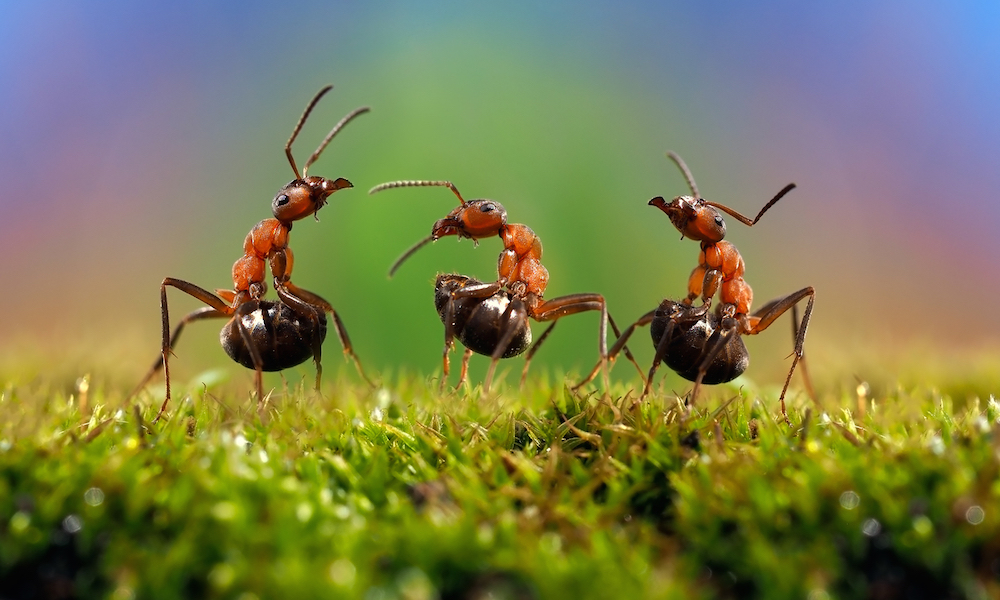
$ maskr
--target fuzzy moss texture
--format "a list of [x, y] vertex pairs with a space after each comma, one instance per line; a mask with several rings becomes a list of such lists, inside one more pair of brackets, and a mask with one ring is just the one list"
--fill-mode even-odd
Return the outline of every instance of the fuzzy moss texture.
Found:
[[482, 399], [477, 389], [440, 393], [435, 381], [404, 377], [373, 391], [347, 383], [328, 383], [321, 394], [295, 387], [275, 390], [261, 419], [241, 390], [195, 389], [172, 404], [168, 420], [150, 424], [159, 404], [153, 390], [121, 409], [122, 392], [80, 381], [75, 390], [52, 390], [41, 384], [5, 387], [0, 395], [0, 598], [361, 598], [365, 599], [744, 598], [1000, 598], [1000, 406], [993, 398], [958, 405], [931, 390], [903, 390], [878, 398], [859, 387], [856, 397], [829, 398], [822, 407], [804, 400], [790, 405], [790, 426], [775, 414], [775, 397], [716, 387], [688, 415], [675, 395], [662, 391], [639, 405], [630, 387], [578, 396], [537, 379], [523, 391], [509, 385]]

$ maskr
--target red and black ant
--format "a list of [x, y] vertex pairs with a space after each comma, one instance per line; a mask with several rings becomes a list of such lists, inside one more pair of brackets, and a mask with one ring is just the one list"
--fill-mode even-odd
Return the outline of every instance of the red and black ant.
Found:
[[[694, 382], [690, 403], [695, 400], [701, 384], [713, 384], [731, 381], [743, 373], [749, 364], [749, 354], [740, 336], [759, 334], [791, 307], [793, 316], [794, 358], [780, 396], [782, 416], [787, 420], [784, 398], [796, 365], [803, 360], [803, 346], [813, 307], [815, 292], [811, 286], [771, 301], [751, 314], [752, 290], [744, 279], [745, 264], [736, 247], [723, 239], [727, 230], [719, 210], [752, 227], [767, 210], [794, 188], [796, 184], [788, 184], [751, 219], [724, 205], [702, 199], [690, 170], [677, 154], [668, 151], [667, 156], [674, 161], [682, 172], [692, 192], [692, 196], [680, 196], [668, 203], [661, 197], [654, 198], [647, 203], [662, 210], [683, 236], [701, 243], [698, 265], [689, 276], [687, 297], [680, 302], [665, 299], [658, 308], [644, 315], [624, 331], [610, 351], [608, 360], [613, 360], [637, 326], [649, 325], [655, 349], [654, 360], [644, 384], [643, 398], [649, 393], [655, 372], [661, 360], [683, 377]], [[796, 303], [809, 297], [801, 322], [797, 320]], [[709, 310], [716, 293], [721, 301], [714, 313]], [[809, 395], [814, 396], [808, 374], [803, 372]], [[577, 388], [590, 381], [596, 374], [599, 364]], [[702, 297], [702, 306], [694, 307], [693, 301]]]
[[[538, 236], [525, 224], [507, 224], [507, 212], [500, 203], [486, 199], [466, 201], [450, 181], [423, 181], [405, 180], [380, 184], [370, 190], [370, 194], [393, 188], [433, 186], [448, 187], [461, 203], [445, 217], [435, 222], [430, 235], [407, 250], [392, 266], [389, 273], [391, 277], [402, 263], [423, 246], [444, 236], [453, 235], [474, 240], [497, 235], [505, 246], [498, 259], [498, 279], [491, 283], [453, 274], [439, 275], [436, 282], [435, 305], [445, 327], [445, 344], [443, 354], [443, 385], [449, 373], [449, 353], [456, 337], [466, 346], [458, 386], [466, 380], [469, 359], [474, 352], [492, 357], [483, 388], [489, 390], [498, 359], [520, 355], [532, 343], [528, 318], [541, 322], [554, 321], [528, 351], [521, 379], [523, 384], [532, 357], [561, 317], [587, 311], [600, 311], [599, 338], [600, 366], [604, 365], [607, 357], [606, 327], [609, 321], [617, 337], [619, 330], [608, 313], [604, 296], [594, 293], [580, 293], [545, 300], [543, 296], [549, 279], [548, 271], [541, 263], [542, 245]], [[624, 352], [631, 359], [631, 352], [625, 347]]]
[[[368, 106], [355, 109], [337, 123], [305, 163], [300, 174], [290, 148], [317, 102], [333, 87], [329, 85], [319, 91], [304, 110], [285, 146], [285, 153], [296, 177], [277, 193], [272, 202], [273, 218], [264, 219], [251, 229], [244, 241], [244, 255], [235, 262], [232, 270], [233, 290], [217, 289], [214, 294], [192, 283], [169, 277], [161, 282], [162, 347], [160, 356], [132, 394], [137, 394], [162, 367], [165, 380], [165, 399], [155, 420], [162, 416], [171, 398], [170, 379], [168, 358], [185, 325], [193, 321], [214, 318], [229, 318], [219, 336], [226, 353], [235, 361], [254, 370], [258, 407], [263, 406], [262, 372], [282, 370], [300, 364], [312, 356], [316, 367], [316, 389], [320, 386], [322, 372], [321, 351], [327, 328], [326, 312], [331, 314], [345, 354], [353, 360], [360, 375], [368, 382], [339, 316], [330, 303], [318, 295], [291, 283], [293, 255], [288, 243], [289, 233], [294, 222], [315, 214], [327, 203], [327, 197], [339, 190], [354, 186], [344, 178], [330, 179], [307, 175], [308, 170], [339, 131], [355, 117], [369, 111]], [[167, 287], [174, 287], [208, 305], [183, 317], [171, 334], [166, 293]], [[265, 271], [269, 265], [278, 301], [262, 300], [266, 290]]]

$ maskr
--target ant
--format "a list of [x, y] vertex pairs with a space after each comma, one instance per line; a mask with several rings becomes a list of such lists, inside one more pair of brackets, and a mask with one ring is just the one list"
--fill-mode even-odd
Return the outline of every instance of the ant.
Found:
[[[316, 390], [321, 386], [321, 350], [327, 328], [326, 312], [331, 314], [345, 355], [353, 359], [359, 373], [370, 384], [354, 351], [343, 323], [331, 304], [317, 294], [301, 288], [291, 282], [293, 255], [288, 243], [289, 234], [294, 222], [312, 215], [318, 221], [317, 213], [327, 202], [327, 198], [336, 191], [354, 186], [345, 178], [330, 179], [307, 175], [308, 171], [337, 133], [355, 117], [369, 111], [369, 107], [360, 107], [349, 113], [335, 125], [308, 159], [300, 172], [291, 151], [291, 146], [314, 107], [333, 86], [329, 85], [321, 89], [305, 108], [285, 146], [285, 153], [296, 178], [279, 190], [272, 202], [273, 218], [264, 219], [251, 229], [244, 241], [244, 254], [232, 267], [233, 290], [217, 289], [214, 294], [192, 283], [170, 277], [164, 279], [159, 287], [162, 318], [162, 350], [157, 360], [130, 397], [138, 393], [162, 367], [165, 381], [165, 399], [154, 422], [162, 417], [171, 398], [169, 365], [168, 359], [185, 325], [194, 321], [213, 318], [229, 318], [219, 335], [221, 344], [232, 360], [254, 370], [259, 411], [263, 406], [262, 372], [282, 370], [302, 363], [312, 356], [316, 369]], [[171, 334], [166, 291], [168, 287], [174, 287], [208, 305], [183, 316]], [[266, 291], [265, 270], [268, 265], [279, 301], [262, 300]]]
[[[752, 289], [744, 279], [745, 263], [736, 247], [723, 239], [727, 230], [720, 210], [750, 227], [756, 224], [763, 214], [796, 186], [791, 182], [768, 202], [752, 220], [727, 206], [702, 199], [690, 170], [678, 154], [668, 151], [667, 156], [677, 165], [686, 179], [692, 195], [675, 197], [669, 204], [661, 197], [654, 198], [647, 203], [664, 212], [682, 236], [700, 242], [699, 260], [688, 281], [688, 294], [681, 302], [665, 299], [657, 309], [645, 314], [627, 328], [612, 347], [607, 360], [612, 360], [638, 326], [650, 325], [655, 354], [640, 400], [648, 395], [656, 371], [661, 360], [683, 377], [694, 383], [690, 403], [694, 402], [701, 384], [716, 384], [731, 381], [743, 373], [749, 364], [749, 354], [740, 336], [759, 334], [791, 307], [793, 320], [794, 358], [780, 395], [781, 415], [788, 421], [784, 398], [796, 365], [802, 360], [804, 379], [810, 396], [815, 396], [805, 368], [803, 346], [813, 307], [815, 292], [810, 286], [769, 302], [754, 312], [750, 312], [753, 296]], [[796, 304], [808, 296], [803, 318], [798, 322]], [[714, 313], [709, 311], [716, 293], [721, 301]], [[589, 382], [596, 374], [599, 364], [576, 389]], [[703, 304], [697, 307], [692, 304], [700, 296]]]
[[[482, 388], [488, 393], [498, 359], [520, 355], [532, 342], [529, 320], [553, 321], [527, 352], [521, 378], [522, 386], [532, 357], [555, 326], [557, 320], [565, 316], [586, 311], [600, 311], [599, 339], [600, 367], [607, 362], [606, 328], [609, 321], [616, 336], [621, 334], [608, 312], [604, 296], [594, 293], [580, 293], [545, 300], [543, 296], [549, 279], [548, 270], [541, 264], [542, 246], [540, 238], [525, 224], [508, 224], [506, 210], [500, 203], [487, 199], [465, 200], [455, 185], [449, 181], [402, 180], [380, 184], [370, 190], [370, 194], [393, 188], [438, 186], [449, 188], [459, 200], [459, 205], [443, 218], [436, 221], [430, 234], [406, 251], [392, 266], [389, 272], [390, 278], [405, 260], [426, 244], [448, 235], [471, 239], [478, 245], [479, 239], [498, 235], [504, 247], [498, 258], [498, 279], [492, 283], [454, 274], [439, 275], [436, 282], [435, 305], [445, 327], [442, 387], [449, 374], [449, 355], [456, 337], [466, 346], [458, 387], [466, 380], [469, 359], [474, 352], [492, 357], [491, 363]], [[635, 362], [626, 346], [625, 354]], [[605, 383], [607, 388], [607, 371], [605, 367]]]

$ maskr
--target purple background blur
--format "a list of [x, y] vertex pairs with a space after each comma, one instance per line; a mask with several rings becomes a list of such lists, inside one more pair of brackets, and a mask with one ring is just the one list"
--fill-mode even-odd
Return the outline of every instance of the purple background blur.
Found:
[[[817, 287], [815, 322], [807, 345], [817, 378], [848, 382], [906, 357], [945, 363], [959, 351], [997, 348], [1000, 244], [1000, 7], [990, 2], [690, 3], [662, 2], [516, 2], [482, 8], [469, 3], [244, 3], [233, 9], [199, 3], [39, 2], [0, 6], [0, 252], [4, 258], [4, 315], [0, 323], [0, 357], [21, 365], [55, 361], [71, 374], [105, 370], [136, 379], [155, 355], [159, 341], [158, 283], [169, 274], [209, 288], [226, 287], [245, 232], [269, 213], [270, 198], [291, 176], [282, 147], [303, 105], [325, 82], [337, 85], [309, 121], [295, 149], [301, 163], [329, 127], [351, 108], [368, 103], [374, 110], [343, 130], [311, 172], [352, 179], [358, 189], [338, 193], [314, 221], [295, 225], [296, 282], [325, 296], [338, 308], [369, 369], [431, 372], [440, 365], [441, 327], [430, 307], [431, 281], [438, 270], [458, 270], [484, 278], [493, 276], [498, 244], [443, 241], [417, 255], [391, 282], [384, 276], [389, 264], [454, 204], [442, 190], [396, 190], [369, 197], [366, 189], [382, 181], [405, 178], [452, 179], [468, 198], [487, 196], [503, 201], [513, 221], [526, 222], [544, 239], [551, 296], [599, 290], [621, 323], [636, 318], [666, 296], [680, 297], [698, 249], [645, 202], [686, 192], [683, 180], [662, 153], [671, 148], [687, 158], [704, 196], [752, 215], [789, 180], [800, 185], [752, 230], [730, 221], [728, 238], [742, 250], [758, 304], [808, 285]], [[596, 320], [584, 315], [561, 324], [539, 364], [582, 369], [594, 360]], [[780, 380], [791, 341], [785, 318], [751, 347], [762, 381]], [[226, 365], [213, 323], [184, 341], [179, 373]], [[331, 374], [343, 367], [333, 337], [325, 344]], [[198, 303], [170, 292], [174, 316], [194, 308]], [[644, 336], [641, 361], [652, 355]]]

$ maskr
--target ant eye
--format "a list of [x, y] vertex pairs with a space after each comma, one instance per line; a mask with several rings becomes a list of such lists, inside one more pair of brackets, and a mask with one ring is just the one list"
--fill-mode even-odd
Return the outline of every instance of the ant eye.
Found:
[[721, 215], [716, 215], [715, 220], [716, 225], [722, 227], [720, 226], [724, 226], [724, 221]]
[[480, 210], [481, 212], [486, 213], [491, 212], [495, 209], [495, 205], [488, 203], [481, 205]]
[[274, 201], [275, 206], [283, 206], [289, 203], [291, 198], [286, 194], [282, 194], [275, 198], [275, 203]]

